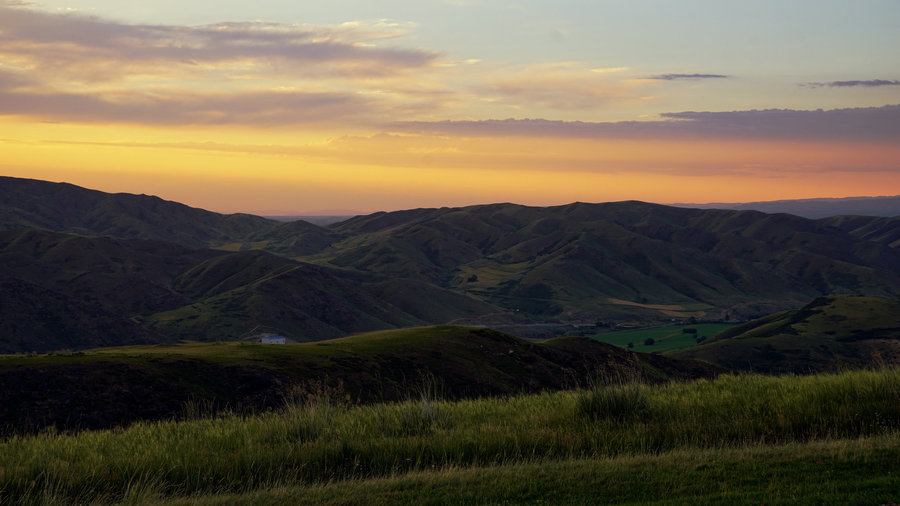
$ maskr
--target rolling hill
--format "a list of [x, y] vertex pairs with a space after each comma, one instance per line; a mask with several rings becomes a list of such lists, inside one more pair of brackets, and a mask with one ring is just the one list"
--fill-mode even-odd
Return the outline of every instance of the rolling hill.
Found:
[[778, 313], [734, 327], [696, 346], [668, 353], [673, 357], [700, 359], [733, 370], [754, 371], [766, 373], [804, 373], [888, 364], [900, 364], [900, 299], [891, 299], [870, 297], [830, 296], [817, 299], [802, 308]]
[[795, 307], [819, 295], [837, 293], [892, 295], [900, 293], [900, 253], [891, 239], [891, 223], [879, 225], [873, 217], [868, 224], [877, 231], [864, 238], [866, 225], [857, 221], [843, 229], [828, 221], [815, 221], [784, 214], [770, 215], [752, 211], [701, 211], [634, 202], [598, 204], [576, 204], [544, 208], [502, 204], [451, 209], [425, 209], [359, 216], [332, 226], [332, 230], [343, 237], [311, 260], [359, 270], [424, 280], [477, 297], [507, 309], [544, 317], [571, 318], [590, 315], [654, 318], [700, 316], [729, 319], [761, 316], [775, 309]]
[[821, 221], [827, 225], [836, 227], [849, 233], [860, 240], [880, 243], [895, 249], [900, 248], [900, 217], [871, 219], [870, 217], [854, 216], [835, 216]]
[[653, 383], [675, 379], [713, 377], [723, 370], [701, 362], [630, 352], [585, 338], [563, 338], [536, 344], [488, 329], [442, 326], [376, 332], [323, 342], [287, 345], [265, 345], [257, 343], [218, 343], [112, 348], [34, 356], [0, 356], [0, 426], [10, 431], [37, 430], [50, 425], [61, 429], [110, 427], [144, 419], [164, 419], [186, 415], [184, 406], [204, 406], [209, 413], [227, 408], [246, 412], [283, 406], [285, 402], [302, 402], [314, 396], [337, 402], [368, 402], [401, 400], [426, 394], [446, 399], [563, 389], [595, 382], [638, 379]]
[[[0, 340], [20, 343], [1, 347], [0, 351], [46, 351], [73, 341], [50, 333], [86, 336], [65, 346], [74, 349], [116, 342], [111, 333], [127, 335], [118, 343], [234, 339], [261, 325], [300, 341], [332, 338], [362, 331], [451, 322], [487, 324], [546, 322], [581, 323], [661, 322], [673, 319], [744, 320], [803, 305], [817, 297], [836, 294], [894, 297], [900, 295], [900, 219], [856, 216], [817, 220], [753, 211], [687, 209], [636, 202], [533, 207], [510, 204], [411, 210], [360, 216], [324, 227], [301, 221], [283, 222], [247, 215], [223, 215], [144, 195], [108, 194], [66, 184], [0, 177], [0, 275], [5, 281], [5, 301], [14, 299], [18, 289], [32, 295], [0, 307], [23, 322], [47, 320], [38, 292], [62, 300], [78, 300], [54, 316], [60, 323], [45, 327], [26, 349], [27, 332], [3, 330]], [[93, 328], [84, 314], [102, 315], [103, 329]]]
[[[326, 339], [369, 330], [393, 328], [463, 318], [497, 311], [491, 305], [412, 280], [398, 280], [376, 275], [299, 262], [260, 251], [233, 252], [193, 249], [166, 242], [102, 237], [85, 237], [31, 230], [0, 232], [0, 319], [6, 324], [0, 328], [0, 353], [78, 349], [109, 345], [176, 341], [181, 339], [234, 340], [259, 326], [277, 329], [297, 341]], [[426, 295], [431, 299], [410, 298], [407, 293]]]
[[276, 228], [282, 224], [276, 221], [246, 214], [223, 215], [146, 195], [112, 194], [83, 188], [66, 183], [53, 183], [36, 180], [6, 177], [0, 177], [0, 229], [37, 229], [81, 235], [108, 236], [127, 239], [161, 240], [191, 247], [206, 247], [212, 244], [221, 244]]

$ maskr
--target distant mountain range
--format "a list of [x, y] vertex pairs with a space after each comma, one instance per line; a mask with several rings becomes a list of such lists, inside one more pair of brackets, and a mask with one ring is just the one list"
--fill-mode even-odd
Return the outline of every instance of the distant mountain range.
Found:
[[814, 219], [845, 215], [892, 217], [900, 216], [900, 196], [824, 198], [770, 201], [743, 203], [676, 204], [673, 206], [690, 208], [709, 209], [754, 210], [769, 213], [784, 213]]
[[223, 215], [144, 195], [108, 194], [67, 184], [0, 177], [0, 337], [0, 352], [31, 351], [186, 339], [233, 340], [258, 327], [274, 328], [295, 340], [319, 340], [369, 330], [449, 322], [485, 324], [553, 321], [599, 323], [697, 318], [739, 320], [801, 306], [822, 295], [843, 294], [895, 297], [900, 294], [900, 218], [855, 216], [812, 220], [786, 214], [767, 214], [757, 211], [689, 209], [636, 202], [535, 207], [506, 204], [401, 211], [360, 216], [324, 227], [302, 221], [284, 222], [243, 214]]

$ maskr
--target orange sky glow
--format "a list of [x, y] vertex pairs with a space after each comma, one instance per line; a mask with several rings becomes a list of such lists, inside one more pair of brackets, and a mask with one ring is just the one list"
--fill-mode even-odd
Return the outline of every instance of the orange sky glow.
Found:
[[[441, 17], [422, 9], [415, 20], [378, 19], [329, 22], [324, 10], [316, 22], [213, 20], [192, 24], [163, 9], [105, 17], [102, 8], [117, 9], [114, 2], [69, 2], [85, 9], [0, 0], [0, 175], [60, 181], [109, 192], [147, 193], [215, 211], [266, 214], [340, 214], [502, 202], [536, 205], [633, 200], [667, 203], [739, 202], [801, 198], [900, 195], [900, 61], [895, 51], [882, 53], [883, 69], [860, 66], [852, 56], [886, 46], [878, 35], [897, 38], [890, 19], [900, 22], [900, 9], [878, 1], [853, 24], [821, 36], [820, 44], [835, 42], [831, 60], [791, 38], [807, 15], [801, 10], [781, 13], [798, 24], [768, 25], [773, 47], [732, 42], [735, 53], [709, 51], [678, 64], [664, 63], [656, 56], [665, 46], [615, 45], [631, 34], [609, 30], [609, 41], [586, 29], [550, 30], [551, 41], [522, 51], [493, 46], [482, 54], [441, 38]], [[538, 3], [502, 13], [511, 37], [531, 24], [512, 25], [532, 11], [528, 24], [548, 15]], [[663, 37], [668, 28], [664, 2], [656, 19], [645, 20]], [[557, 14], [575, 24], [582, 14], [563, 1]], [[743, 58], [772, 56], [767, 64], [748, 65], [732, 55], [756, 50]], [[828, 1], [823, 14], [843, 21], [842, 3]], [[446, 14], [477, 6], [444, 2], [434, 10]], [[616, 47], [618, 51], [593, 59], [584, 47]], [[472, 38], [491, 32], [483, 18], [472, 30]], [[731, 20], [731, 7], [716, 7], [712, 15]], [[692, 34], [669, 44], [707, 43]], [[223, 12], [243, 4], [225, 2]], [[713, 28], [697, 24], [695, 32]]]

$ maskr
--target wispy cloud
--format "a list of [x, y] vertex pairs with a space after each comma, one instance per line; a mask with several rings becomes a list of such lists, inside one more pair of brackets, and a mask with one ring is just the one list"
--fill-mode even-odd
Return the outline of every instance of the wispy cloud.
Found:
[[900, 86], [900, 80], [893, 80], [876, 79], [872, 80], [853, 80], [843, 81], [821, 82], [815, 82], [801, 83], [801, 86], [812, 88], [827, 87], [872, 87], [895, 86]]
[[10, 90], [14, 90], [27, 85], [32, 84], [32, 82], [24, 76], [18, 73], [6, 71], [0, 68], [0, 93]]
[[668, 74], [663, 74], [644, 77], [646, 79], [672, 81], [679, 80], [692, 80], [715, 79], [726, 79], [732, 77], [728, 75], [699, 73], [685, 74], [672, 73]]
[[[331, 26], [293, 25], [266, 23], [224, 23], [202, 26], [129, 25], [103, 19], [24, 8], [28, 2], [0, 2], [0, 114], [32, 115], [47, 119], [165, 123], [223, 123], [278, 124], [301, 123], [327, 116], [360, 118], [386, 110], [428, 107], [421, 94], [438, 90], [406, 85], [408, 74], [434, 68], [441, 55], [435, 52], [391, 46], [386, 40], [405, 36], [408, 27], [387, 21], [354, 22]], [[412, 89], [415, 93], [408, 96], [403, 90]]]
[[807, 111], [782, 109], [718, 112], [682, 112], [661, 114], [662, 120], [652, 121], [601, 122], [555, 121], [540, 119], [515, 119], [474, 121], [410, 122], [392, 124], [388, 127], [396, 131], [492, 137], [510, 136], [615, 139], [758, 139], [863, 140], [900, 140], [900, 104], [881, 107]]
[[489, 83], [485, 86], [480, 86], [477, 92], [486, 99], [520, 109], [547, 108], [565, 111], [582, 110], [593, 110], [606, 107], [615, 103], [635, 103], [647, 99], [637, 90], [642, 86], [640, 82], [632, 81], [611, 75], [628, 69], [624, 67], [605, 69], [592, 68], [579, 62], [552, 62], [501, 69], [488, 78]]
[[0, 114], [27, 115], [43, 118], [47, 120], [112, 123], [124, 122], [157, 125], [248, 124], [260, 126], [272, 126], [311, 123], [326, 123], [358, 117], [364, 118], [378, 110], [378, 105], [354, 94], [340, 93], [269, 92], [219, 93], [174, 92], [160, 93], [110, 93], [99, 96], [86, 94], [46, 93], [0, 91]]
[[384, 23], [347, 23], [335, 26], [286, 25], [269, 23], [224, 23], [195, 27], [155, 25], [126, 25], [96, 18], [50, 13], [29, 9], [0, 7], [0, 52], [6, 61], [26, 63], [37, 71], [51, 69], [84, 78], [111, 79], [128, 71], [159, 65], [175, 66], [192, 73], [216, 65], [230, 71], [252, 60], [256, 71], [268, 67], [268, 71], [302, 75], [310, 69], [321, 75], [321, 70], [311, 66], [317, 64], [331, 65], [339, 75], [347, 70], [340, 67], [350, 63], [361, 74], [384, 74], [407, 68], [426, 65], [437, 57], [436, 53], [419, 50], [375, 47], [373, 41], [402, 35], [404, 31], [396, 26]]

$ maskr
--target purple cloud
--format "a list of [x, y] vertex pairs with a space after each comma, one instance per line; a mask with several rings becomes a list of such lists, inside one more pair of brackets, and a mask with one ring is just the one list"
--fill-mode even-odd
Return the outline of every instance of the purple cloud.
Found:
[[27, 79], [20, 73], [6, 71], [0, 68], [0, 91], [16, 89], [26, 85], [31, 84], [31, 81]]
[[113, 94], [103, 96], [83, 94], [41, 93], [0, 90], [0, 115], [29, 115], [48, 119], [93, 122], [120, 122], [165, 125], [230, 124], [251, 124], [261, 126], [276, 126], [293, 124], [324, 123], [351, 118], [362, 118], [378, 110], [379, 106], [352, 94], [338, 93], [270, 92], [252, 92], [236, 94], [208, 94], [181, 92], [165, 94], [128, 95], [124, 97]]
[[894, 86], [900, 86], [900, 81], [896, 80], [890, 80], [877, 79], [873, 80], [854, 80], [844, 81], [818, 82], [802, 83], [801, 86], [813, 88], [826, 87], [871, 87]]
[[808, 111], [779, 109], [720, 112], [682, 112], [661, 114], [661, 121], [591, 122], [552, 121], [541, 119], [516, 119], [472, 121], [414, 122], [395, 123], [386, 127], [395, 131], [450, 134], [493, 137], [506, 136], [593, 138], [604, 139], [685, 139], [708, 138], [735, 139], [854, 140], [900, 141], [900, 104], [880, 107]]
[[870, 88], [876, 88], [882, 86], [900, 86], [900, 81], [894, 81], [886, 79], [872, 79], [867, 81], [833, 81], [826, 83], [801, 83], [800, 86], [804, 86], [808, 88], [820, 88], [824, 87], [835, 88], [853, 88], [857, 87]]
[[335, 64], [354, 64], [364, 73], [378, 73], [386, 75], [394, 71], [426, 65], [438, 58], [437, 53], [412, 49], [372, 47], [369, 41], [392, 35], [352, 25], [312, 27], [266, 23], [224, 23], [197, 27], [154, 25], [127, 25], [95, 18], [51, 13], [28, 9], [5, 7], [0, 4], [0, 55], [7, 55], [18, 60], [26, 59], [39, 65], [37, 71], [50, 68], [84, 72], [94, 64], [107, 68], [116, 63], [127, 69], [149, 64], [184, 66], [234, 61], [254, 60], [257, 65], [275, 67], [282, 63], [278, 71], [303, 74], [304, 66], [290, 66], [298, 63]]
[[646, 79], [661, 80], [665, 80], [669, 81], [676, 80], [689, 80], [712, 79], [722, 79], [729, 78], [732, 76], [719, 74], [713, 74], [696, 73], [692, 74], [666, 74], [650, 76], [646, 77]]
[[829, 86], [838, 87], [851, 87], [860, 86], [867, 87], [890, 86], [896, 86], [900, 85], [900, 81], [894, 80], [857, 80], [855, 81], [837, 81], [829, 83]]
[[223, 23], [205, 26], [128, 25], [92, 17], [52, 13], [25, 8], [23, 2], [0, 3], [0, 59], [5, 65], [0, 71], [0, 115], [25, 115], [50, 120], [163, 124], [234, 124], [277, 125], [327, 122], [350, 118], [363, 124], [387, 112], [421, 105], [421, 98], [408, 96], [400, 91], [389, 97], [384, 81], [377, 84], [379, 96], [346, 90], [366, 89], [366, 78], [404, 76], [411, 70], [429, 66], [439, 54], [421, 50], [373, 46], [372, 41], [400, 35], [394, 26], [351, 23], [334, 26], [303, 26], [266, 23]]

